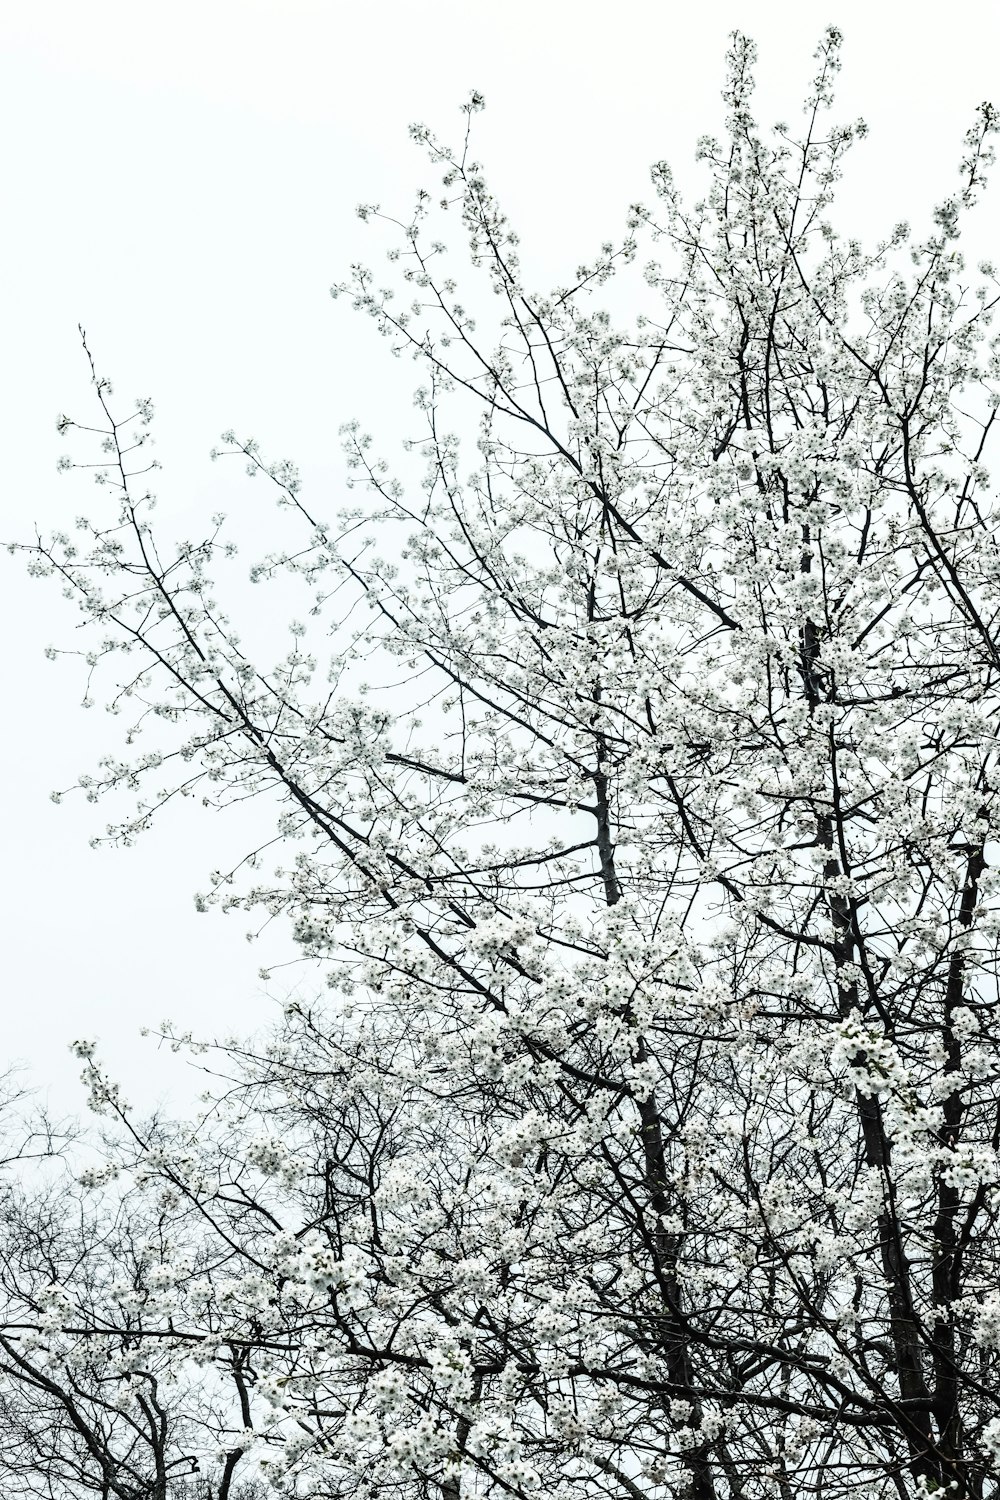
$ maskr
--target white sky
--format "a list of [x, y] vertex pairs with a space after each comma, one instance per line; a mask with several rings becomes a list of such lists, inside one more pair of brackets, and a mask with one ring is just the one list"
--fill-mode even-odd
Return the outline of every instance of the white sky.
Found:
[[[256, 435], [268, 455], [294, 457], [328, 513], [341, 501], [337, 426], [358, 415], [391, 458], [412, 426], [407, 395], [417, 372], [393, 362], [372, 328], [326, 294], [355, 257], [378, 261], [381, 251], [353, 214], [360, 199], [406, 210], [426, 171], [405, 129], [417, 117], [457, 140], [460, 104], [473, 86], [487, 96], [475, 150], [523, 240], [524, 263], [552, 282], [621, 229], [627, 203], [648, 196], [648, 163], [666, 157], [684, 184], [698, 135], [722, 129], [719, 96], [727, 34], [737, 24], [758, 40], [759, 118], [796, 118], [822, 27], [832, 20], [846, 33], [837, 118], [865, 115], [872, 135], [853, 153], [842, 201], [850, 229], [873, 238], [903, 217], [922, 228], [933, 204], [952, 191], [963, 134], [983, 97], [1000, 102], [1000, 7], [985, 0], [812, 4], [569, 0], [410, 0], [162, 0], [158, 1], [0, 0], [0, 200], [3, 206], [0, 402], [6, 470], [5, 540], [61, 523], [101, 499], [80, 476], [56, 475], [58, 410], [86, 420], [90, 395], [75, 330], [80, 321], [121, 397], [150, 394], [157, 405], [160, 510], [193, 519], [241, 497], [241, 486], [206, 458], [225, 427]], [[3, 1054], [24, 1060], [60, 1109], [78, 1105], [70, 1037], [98, 1036], [136, 1103], [174, 1087], [174, 1071], [136, 1033], [164, 1015], [208, 1033], [254, 1028], [301, 971], [267, 989], [256, 976], [261, 963], [286, 951], [281, 933], [261, 951], [244, 942], [245, 918], [195, 915], [191, 896], [233, 845], [234, 832], [187, 809], [130, 852], [90, 851], [87, 838], [104, 828], [104, 809], [47, 800], [115, 745], [115, 722], [77, 707], [83, 683], [71, 668], [43, 661], [45, 644], [72, 645], [73, 622], [55, 587], [33, 582], [7, 557], [0, 558], [5, 721], [0, 739], [5, 836]], [[978, 217], [969, 254], [997, 254], [1000, 184]]]

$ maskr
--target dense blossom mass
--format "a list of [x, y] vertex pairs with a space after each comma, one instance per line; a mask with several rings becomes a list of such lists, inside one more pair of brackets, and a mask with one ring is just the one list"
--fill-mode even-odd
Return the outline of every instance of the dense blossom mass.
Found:
[[[735, 35], [727, 64], [725, 137], [701, 141], [705, 199], [686, 208], [665, 164], [654, 167], [655, 207], [633, 206], [624, 237], [546, 295], [523, 280], [516, 238], [471, 156], [413, 128], [443, 183], [400, 219], [360, 210], [390, 240], [388, 284], [362, 265], [337, 290], [421, 368], [422, 466], [394, 475], [358, 425], [343, 430], [354, 504], [327, 519], [288, 465], [227, 433], [223, 447], [273, 484], [284, 534], [251, 576], [290, 617], [290, 649], [273, 664], [247, 649], [214, 598], [231, 544], [221, 515], [201, 543], [170, 544], [154, 531], [145, 480], [150, 404], [119, 420], [108, 383], [95, 373], [106, 509], [26, 548], [33, 572], [57, 578], [84, 613], [91, 692], [128, 722], [127, 743], [80, 784], [90, 798], [134, 794], [108, 838], [131, 840], [184, 792], [213, 806], [256, 799], [266, 826], [260, 848], [199, 900], [285, 918], [329, 985], [259, 1041], [219, 1044], [213, 1102], [195, 1123], [149, 1121], [129, 1106], [84, 1040], [76, 1045], [106, 1135], [64, 1179], [11, 1193], [0, 1274], [4, 1493], [80, 1497], [500, 1497], [733, 1500], [996, 1495], [1000, 1448], [1000, 1030], [996, 976], [1000, 927], [1000, 545], [984, 450], [1000, 399], [1000, 361], [987, 333], [999, 289], [993, 267], [966, 268], [957, 241], [991, 158], [995, 112], [984, 104], [967, 136], [959, 186], [921, 239], [903, 225], [872, 249], [837, 234], [829, 214], [845, 153], [864, 127], [829, 124], [840, 37], [825, 35], [801, 125], [760, 132], [751, 113], [753, 45]], [[470, 252], [462, 291], [443, 239], [457, 220]]]

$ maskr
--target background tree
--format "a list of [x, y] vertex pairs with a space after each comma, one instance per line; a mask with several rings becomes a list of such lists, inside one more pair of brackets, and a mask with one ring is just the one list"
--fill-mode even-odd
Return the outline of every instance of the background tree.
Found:
[[[904, 225], [871, 252], [837, 235], [828, 217], [846, 149], [864, 127], [826, 124], [840, 36], [822, 41], [801, 133], [781, 125], [765, 140], [750, 113], [752, 44], [736, 35], [728, 61], [725, 142], [702, 141], [708, 194], [687, 211], [664, 163], [653, 168], [659, 208], [632, 207], [626, 234], [549, 295], [534, 294], [520, 272], [517, 242], [475, 162], [415, 127], [445, 186], [390, 226], [398, 298], [359, 265], [341, 291], [423, 369], [424, 484], [415, 491], [393, 476], [356, 425], [344, 433], [359, 504], [330, 523], [303, 497], [295, 471], [228, 433], [224, 447], [275, 484], [289, 538], [251, 573], [291, 614], [291, 649], [266, 668], [216, 605], [212, 575], [227, 569], [221, 516], [199, 545], [154, 536], [144, 482], [149, 402], [121, 421], [98, 374], [102, 480], [117, 512], [29, 547], [31, 568], [58, 577], [84, 613], [92, 672], [121, 664], [106, 697], [138, 749], [80, 781], [90, 798], [132, 789], [137, 807], [107, 837], [131, 840], [181, 791], [214, 806], [257, 798], [275, 814], [259, 848], [200, 900], [290, 917], [303, 951], [326, 967], [332, 998], [290, 1006], [270, 1039], [222, 1047], [222, 1086], [201, 1121], [164, 1131], [131, 1112], [81, 1043], [94, 1100], [119, 1122], [107, 1165], [136, 1222], [163, 1223], [164, 1263], [220, 1268], [166, 1276], [161, 1324], [141, 1332], [162, 1354], [200, 1345], [245, 1396], [226, 1441], [258, 1473], [302, 1496], [462, 1493], [662, 1496], [993, 1494], [1000, 1441], [996, 1216], [998, 1171], [996, 765], [998, 554], [984, 449], [996, 412], [1000, 361], [985, 336], [997, 295], [992, 266], [970, 287], [956, 240], [991, 158], [995, 112], [984, 104], [967, 139], [960, 188], [915, 243]], [[434, 225], [459, 216], [475, 276], [461, 297]], [[446, 424], [445, 411], [478, 410], [474, 460]], [[595, 305], [597, 294], [644, 310], [629, 321]], [[11, 1401], [36, 1399], [10, 1359]], [[649, 240], [671, 258], [639, 263]]]
[[[238, 1474], [244, 1447], [232, 1435], [248, 1422], [248, 1396], [243, 1374], [247, 1349], [230, 1326], [228, 1342], [215, 1341], [214, 1293], [227, 1296], [217, 1259], [208, 1263], [165, 1192], [140, 1205], [114, 1193], [114, 1170], [76, 1163], [77, 1182], [65, 1169], [31, 1190], [9, 1188], [4, 1196], [4, 1231], [0, 1247], [0, 1295], [3, 1301], [3, 1330], [0, 1334], [0, 1413], [4, 1434], [3, 1472], [5, 1493], [32, 1497], [99, 1496], [103, 1500], [157, 1500], [185, 1496], [192, 1500], [258, 1500], [264, 1489]], [[171, 1329], [178, 1286], [200, 1313], [197, 1338]]]

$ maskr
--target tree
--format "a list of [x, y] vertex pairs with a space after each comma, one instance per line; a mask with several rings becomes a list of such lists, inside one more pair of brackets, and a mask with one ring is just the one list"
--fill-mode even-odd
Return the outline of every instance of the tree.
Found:
[[[984, 450], [997, 410], [1000, 361], [987, 333], [998, 290], [992, 266], [970, 287], [956, 242], [991, 159], [996, 112], [984, 103], [967, 138], [960, 186], [919, 241], [903, 226], [869, 252], [828, 218], [845, 154], [864, 127], [826, 125], [841, 39], [832, 28], [821, 43], [802, 130], [761, 135], [751, 113], [753, 44], [735, 35], [727, 64], [725, 141], [702, 140], [707, 197], [688, 211], [662, 162], [652, 170], [659, 208], [632, 207], [626, 234], [547, 296], [522, 280], [515, 237], [474, 161], [414, 128], [445, 186], [389, 227], [405, 307], [361, 265], [338, 290], [422, 367], [423, 486], [395, 479], [356, 424], [343, 435], [359, 503], [331, 523], [303, 496], [295, 469], [227, 433], [223, 447], [273, 483], [289, 536], [252, 571], [254, 582], [300, 599], [288, 653], [269, 669], [253, 658], [214, 599], [212, 575], [227, 562], [221, 516], [200, 543], [169, 546], [153, 532], [144, 474], [150, 403], [121, 420], [98, 373], [100, 468], [116, 513], [28, 547], [32, 570], [61, 579], [91, 631], [90, 672], [120, 670], [105, 696], [137, 749], [80, 781], [90, 799], [132, 791], [137, 804], [106, 836], [133, 839], [182, 791], [214, 807], [255, 798], [274, 818], [242, 872], [219, 873], [202, 902], [289, 918], [303, 953], [325, 968], [331, 996], [292, 1004], [269, 1040], [221, 1046], [214, 1103], [191, 1125], [143, 1124], [80, 1044], [96, 1104], [115, 1122], [106, 1166], [136, 1223], [157, 1223], [171, 1274], [141, 1337], [163, 1351], [201, 1346], [240, 1387], [227, 1442], [253, 1472], [299, 1496], [516, 1495], [692, 1497], [994, 1495], [999, 1444], [997, 876], [998, 546]], [[475, 317], [451, 276], [434, 225], [457, 216], [469, 242]], [[478, 411], [474, 459], [446, 423]], [[625, 323], [595, 305], [600, 293], [647, 310]], [[13, 1401], [36, 1399], [8, 1362]], [[671, 257], [639, 266], [645, 242]]]
[[4, 1435], [4, 1490], [13, 1497], [99, 1497], [103, 1500], [260, 1500], [261, 1488], [243, 1482], [238, 1472], [245, 1448], [233, 1437], [247, 1400], [243, 1371], [245, 1353], [232, 1339], [221, 1352], [212, 1342], [211, 1297], [201, 1299], [202, 1323], [196, 1340], [169, 1331], [176, 1284], [190, 1297], [197, 1286], [212, 1288], [216, 1267], [205, 1263], [176, 1213], [167, 1215], [163, 1203], [140, 1217], [127, 1202], [88, 1202], [97, 1186], [108, 1188], [108, 1173], [91, 1169], [82, 1186], [60, 1178], [31, 1193], [6, 1194], [4, 1239], [0, 1245], [0, 1291], [6, 1313], [0, 1339], [0, 1412]]

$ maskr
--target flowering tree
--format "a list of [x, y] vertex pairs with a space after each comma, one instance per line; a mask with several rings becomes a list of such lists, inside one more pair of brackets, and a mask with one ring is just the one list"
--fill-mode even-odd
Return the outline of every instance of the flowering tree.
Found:
[[[657, 209], [632, 208], [626, 234], [548, 295], [523, 280], [515, 238], [474, 161], [414, 128], [445, 186], [388, 226], [398, 299], [361, 265], [339, 291], [422, 367], [423, 483], [397, 480], [356, 424], [344, 430], [357, 505], [328, 520], [302, 493], [295, 470], [228, 434], [223, 447], [273, 483], [288, 536], [252, 570], [257, 587], [303, 598], [287, 654], [269, 667], [246, 647], [213, 596], [227, 553], [221, 516], [198, 545], [155, 536], [144, 479], [150, 403], [119, 420], [107, 381], [95, 374], [109, 514], [28, 547], [32, 571], [59, 578], [92, 629], [91, 673], [119, 671], [106, 696], [137, 749], [80, 781], [89, 798], [133, 791], [136, 805], [106, 836], [131, 840], [182, 791], [215, 806], [256, 798], [275, 818], [242, 870], [218, 874], [202, 902], [289, 917], [304, 953], [326, 969], [330, 997], [291, 1005], [269, 1040], [221, 1048], [223, 1087], [201, 1121], [168, 1129], [141, 1122], [80, 1043], [93, 1104], [117, 1124], [90, 1194], [114, 1194], [144, 1231], [142, 1317], [129, 1347], [199, 1366], [224, 1386], [199, 1472], [213, 1497], [228, 1453], [277, 1488], [304, 1496], [696, 1496], [995, 1494], [1000, 1446], [998, 879], [989, 857], [1000, 819], [996, 746], [1000, 553], [983, 452], [999, 403], [1000, 362], [986, 335], [998, 289], [990, 265], [969, 285], [956, 241], [990, 160], [995, 111], [984, 104], [967, 139], [960, 186], [921, 241], [902, 226], [871, 251], [835, 233], [829, 212], [846, 150], [864, 127], [827, 125], [840, 36], [827, 31], [801, 129], [761, 134], [750, 111], [753, 45], [735, 35], [728, 61], [726, 139], [701, 142], [707, 196], [688, 211], [662, 162], [653, 169]], [[94, 1391], [86, 1347], [122, 1326], [122, 1292], [106, 1277], [88, 1281], [85, 1333], [74, 1265], [51, 1262], [44, 1357]], [[463, 301], [435, 225], [459, 217], [473, 272]], [[647, 309], [629, 323], [596, 306], [596, 293]], [[474, 456], [445, 423], [478, 412]], [[40, 1400], [9, 1356], [10, 1401]], [[106, 1376], [124, 1407], [122, 1360]]]
[[236, 1343], [234, 1329], [222, 1354], [213, 1343], [211, 1298], [202, 1294], [198, 1339], [171, 1333], [172, 1295], [183, 1265], [189, 1292], [199, 1274], [206, 1289], [212, 1287], [212, 1268], [192, 1247], [179, 1215], [155, 1211], [139, 1216], [127, 1203], [86, 1201], [90, 1189], [107, 1182], [108, 1173], [91, 1171], [80, 1186], [58, 1179], [31, 1193], [4, 1195], [5, 1229], [0, 1248], [0, 1291], [6, 1312], [0, 1339], [0, 1414], [4, 1435], [4, 1493], [13, 1497], [99, 1497], [103, 1500], [164, 1500], [170, 1496], [218, 1500], [261, 1500], [263, 1491], [237, 1474], [245, 1448], [234, 1435], [246, 1397], [246, 1348]]

